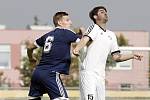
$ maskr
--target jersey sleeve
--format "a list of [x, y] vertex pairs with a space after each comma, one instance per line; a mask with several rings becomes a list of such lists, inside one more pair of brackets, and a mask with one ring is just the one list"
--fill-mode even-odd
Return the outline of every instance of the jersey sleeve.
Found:
[[68, 41], [71, 42], [79, 42], [81, 37], [73, 32], [73, 31], [70, 30], [66, 30], [67, 34], [66, 35]]
[[95, 40], [97, 35], [97, 27], [94, 25], [92, 25], [88, 27], [87, 31], [86, 31], [84, 36], [88, 36], [91, 40]]
[[36, 45], [38, 47], [43, 47], [44, 45], [44, 36], [41, 36], [41, 37], [35, 40], [34, 45]]
[[117, 41], [116, 35], [114, 34], [112, 43], [111, 50], [111, 55], [115, 54], [113, 53], [118, 53], [119, 52], [120, 54], [120, 51]]

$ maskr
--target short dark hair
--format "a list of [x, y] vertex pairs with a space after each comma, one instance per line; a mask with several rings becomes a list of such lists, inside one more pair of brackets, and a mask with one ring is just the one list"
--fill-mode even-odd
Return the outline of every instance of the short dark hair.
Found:
[[96, 22], [95, 18], [94, 20], [94, 15], [98, 15], [97, 14], [99, 10], [100, 9], [104, 9], [107, 13], [107, 9], [103, 6], [98, 6], [94, 8], [89, 12], [89, 16], [91, 19], [91, 21], [92, 19], [95, 24]]
[[55, 13], [55, 15], [53, 17], [53, 22], [56, 28], [57, 25], [58, 27], [58, 21], [64, 16], [68, 16], [69, 14], [65, 12], [59, 12]]

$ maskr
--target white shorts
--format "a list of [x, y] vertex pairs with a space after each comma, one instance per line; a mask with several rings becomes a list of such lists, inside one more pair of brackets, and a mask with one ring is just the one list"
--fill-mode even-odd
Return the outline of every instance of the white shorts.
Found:
[[105, 100], [105, 79], [100, 79], [98, 75], [95, 73], [91, 71], [87, 71], [83, 70], [81, 71], [80, 72], [80, 95], [81, 93], [80, 98], [80, 100]]

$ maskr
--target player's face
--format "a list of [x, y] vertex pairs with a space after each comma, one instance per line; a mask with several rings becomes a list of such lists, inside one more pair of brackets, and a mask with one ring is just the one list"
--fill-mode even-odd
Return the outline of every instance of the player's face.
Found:
[[60, 26], [66, 28], [70, 28], [71, 24], [72, 26], [72, 22], [69, 17], [70, 16], [64, 16], [60, 19], [59, 24]]
[[97, 12], [96, 20], [103, 23], [106, 23], [108, 20], [107, 12], [103, 9], [99, 9], [98, 14]]

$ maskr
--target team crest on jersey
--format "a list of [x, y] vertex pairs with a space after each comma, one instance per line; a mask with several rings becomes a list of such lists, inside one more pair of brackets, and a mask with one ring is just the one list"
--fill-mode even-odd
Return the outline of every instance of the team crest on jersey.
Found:
[[107, 37], [111, 40], [112, 40], [112, 37], [110, 36]]

